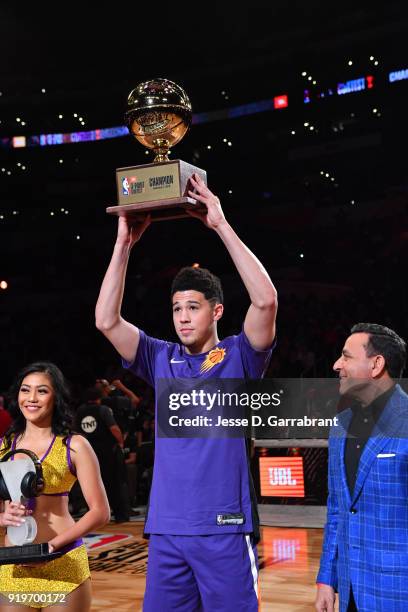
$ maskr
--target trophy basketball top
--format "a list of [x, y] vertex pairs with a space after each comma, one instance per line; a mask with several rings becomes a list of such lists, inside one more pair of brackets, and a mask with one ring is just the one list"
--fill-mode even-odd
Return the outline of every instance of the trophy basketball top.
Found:
[[127, 104], [127, 110], [125, 114], [125, 120], [130, 133], [142, 144], [155, 152], [154, 163], [169, 161], [168, 157], [169, 149], [182, 139], [190, 126], [192, 118], [192, 109], [190, 101], [185, 91], [178, 85], [170, 80], [158, 78], [140, 84], [129, 93]]

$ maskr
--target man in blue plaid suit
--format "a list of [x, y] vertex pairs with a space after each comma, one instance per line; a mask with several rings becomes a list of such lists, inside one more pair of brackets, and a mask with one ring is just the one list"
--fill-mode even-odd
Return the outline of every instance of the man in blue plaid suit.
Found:
[[338, 415], [338, 425], [332, 429], [329, 441], [329, 492], [326, 524], [319, 572], [317, 578], [318, 588], [315, 607], [318, 612], [334, 612], [335, 592], [339, 592], [339, 612], [406, 612], [408, 608], [408, 396], [394, 380], [402, 376], [406, 357], [406, 344], [393, 330], [377, 324], [361, 323], [353, 327], [340, 356], [333, 367], [340, 377], [339, 392], [349, 407]]

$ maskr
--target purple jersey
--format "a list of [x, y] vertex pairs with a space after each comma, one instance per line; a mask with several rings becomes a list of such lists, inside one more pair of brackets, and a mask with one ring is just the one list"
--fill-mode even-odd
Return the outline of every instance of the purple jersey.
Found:
[[[254, 528], [252, 516], [251, 484], [244, 438], [164, 438], [156, 436], [154, 471], [145, 532], [157, 534], [190, 535], [206, 535], [228, 533], [251, 533]], [[188, 378], [206, 379], [210, 378], [251, 379], [261, 378], [264, 374], [274, 348], [263, 351], [253, 349], [243, 332], [238, 335], [227, 337], [206, 353], [193, 355], [187, 353], [184, 346], [150, 337], [140, 330], [140, 341], [133, 364], [123, 361], [123, 365], [156, 389], [156, 380], [161, 379]], [[219, 524], [216, 519], [221, 515], [243, 515], [244, 519], [236, 524]]]

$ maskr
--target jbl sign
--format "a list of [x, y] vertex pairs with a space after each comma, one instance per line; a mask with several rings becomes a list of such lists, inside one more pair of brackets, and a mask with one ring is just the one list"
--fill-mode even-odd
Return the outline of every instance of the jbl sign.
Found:
[[304, 486], [303, 457], [260, 457], [260, 474], [261, 496], [305, 497]]
[[294, 486], [297, 484], [296, 479], [292, 478], [291, 468], [284, 468], [281, 467], [277, 468], [268, 468], [269, 476], [269, 481], [270, 485], [281, 485]]

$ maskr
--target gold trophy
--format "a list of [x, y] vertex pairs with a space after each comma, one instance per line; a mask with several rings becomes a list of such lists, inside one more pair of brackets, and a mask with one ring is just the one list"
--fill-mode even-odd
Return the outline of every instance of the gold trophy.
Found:
[[202, 204], [188, 195], [188, 190], [192, 188], [189, 180], [193, 173], [197, 173], [206, 184], [206, 171], [179, 159], [170, 161], [168, 157], [171, 148], [183, 138], [190, 126], [192, 118], [192, 109], [190, 101], [184, 90], [178, 84], [166, 79], [154, 79], [140, 84], [129, 93], [125, 120], [130, 132], [143, 145], [155, 153], [153, 163], [131, 167], [117, 168], [116, 173], [118, 205], [109, 207], [105, 210], [110, 214], [137, 218], [150, 213], [152, 220], [174, 219], [189, 216], [186, 210], [205, 210]]

